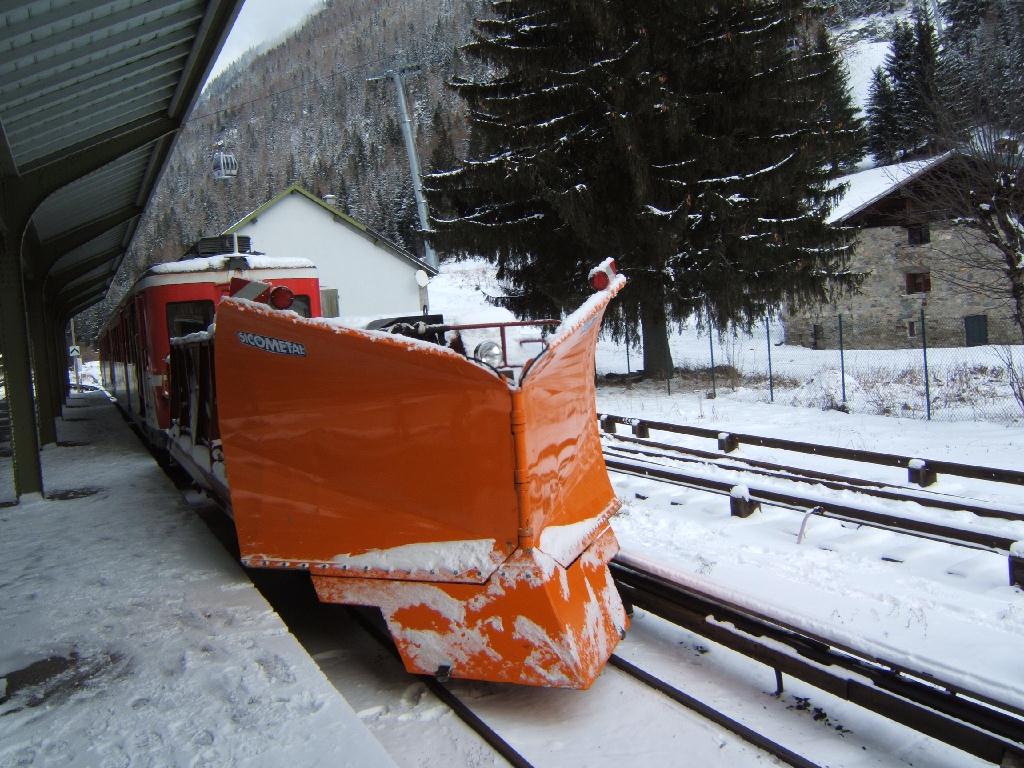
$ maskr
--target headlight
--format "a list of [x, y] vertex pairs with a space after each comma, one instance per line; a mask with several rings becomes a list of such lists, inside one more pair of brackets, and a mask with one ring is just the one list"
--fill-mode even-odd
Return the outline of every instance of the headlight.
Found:
[[498, 368], [503, 363], [503, 357], [501, 347], [493, 341], [483, 341], [475, 349], [473, 356], [475, 359], [488, 365], [494, 368]]

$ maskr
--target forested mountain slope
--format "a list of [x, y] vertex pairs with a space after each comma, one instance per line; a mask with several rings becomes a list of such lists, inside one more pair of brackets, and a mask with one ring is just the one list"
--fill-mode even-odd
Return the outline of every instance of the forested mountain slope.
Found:
[[[325, 7], [273, 48], [249, 53], [210, 83], [182, 134], [108, 298], [79, 321], [87, 335], [100, 323], [135, 278], [150, 264], [176, 259], [200, 236], [216, 234], [290, 184], [298, 182], [317, 194], [334, 193], [346, 211], [410, 250], [417, 250], [415, 207], [398, 122], [394, 90], [390, 82], [367, 83], [367, 79], [399, 65], [418, 64], [423, 70], [408, 80], [407, 91], [414, 110], [420, 158], [426, 171], [442, 164], [467, 141], [462, 102], [444, 83], [470, 66], [455, 50], [470, 38], [473, 17], [482, 14], [483, 0], [326, 0]], [[864, 13], [903, 7], [901, 0], [842, 0], [834, 18], [840, 23]], [[235, 154], [241, 168], [232, 181], [216, 181], [212, 175], [213, 154], [221, 149]]]

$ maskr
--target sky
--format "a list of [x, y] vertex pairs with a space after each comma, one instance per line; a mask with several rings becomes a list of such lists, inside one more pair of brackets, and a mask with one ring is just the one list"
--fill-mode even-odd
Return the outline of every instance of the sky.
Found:
[[312, 12], [323, 5], [323, 0], [288, 0], [285, 4], [278, 0], [246, 0], [230, 32], [226, 42], [212, 70], [208, 81], [213, 79], [229, 65], [243, 55], [248, 49], [280, 36], [297, 26]]

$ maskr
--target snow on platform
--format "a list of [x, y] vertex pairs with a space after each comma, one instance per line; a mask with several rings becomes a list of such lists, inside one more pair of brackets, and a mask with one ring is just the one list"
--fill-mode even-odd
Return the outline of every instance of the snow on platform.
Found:
[[74, 395], [59, 429], [63, 447], [49, 446], [42, 453], [48, 498], [27, 495], [18, 506], [0, 509], [0, 762], [0, 766], [103, 765], [390, 766], [392, 760], [250, 582], [242, 570], [188, 506], [102, 392]]

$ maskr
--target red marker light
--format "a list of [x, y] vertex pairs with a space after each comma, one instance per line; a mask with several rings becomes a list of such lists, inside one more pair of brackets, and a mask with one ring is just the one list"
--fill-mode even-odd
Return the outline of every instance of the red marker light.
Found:
[[284, 310], [288, 309], [292, 306], [294, 299], [294, 295], [291, 289], [285, 286], [276, 286], [270, 292], [268, 299], [269, 304], [274, 308], [280, 310]]
[[616, 263], [614, 259], [608, 259], [590, 272], [588, 277], [591, 287], [596, 291], [600, 291], [608, 288], [614, 276], [618, 273]]

